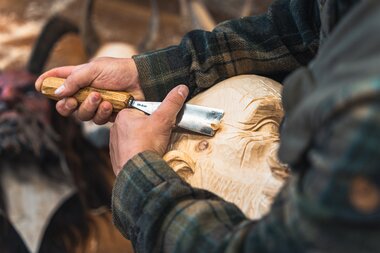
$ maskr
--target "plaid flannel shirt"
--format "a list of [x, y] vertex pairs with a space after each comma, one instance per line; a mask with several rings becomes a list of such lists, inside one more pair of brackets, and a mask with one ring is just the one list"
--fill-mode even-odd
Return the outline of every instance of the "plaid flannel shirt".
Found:
[[[113, 212], [115, 224], [125, 236], [132, 241], [137, 252], [318, 252], [380, 252], [380, 113], [380, 33], [380, 2], [376, 0], [348, 1], [320, 1], [317, 6], [310, 0], [300, 1], [277, 1], [267, 15], [224, 23], [212, 33], [197, 31], [187, 36], [180, 46], [149, 53], [135, 57], [147, 97], [160, 99], [177, 83], [186, 83], [194, 90], [207, 87], [229, 76], [244, 73], [254, 73], [274, 77], [280, 77], [298, 67], [284, 82], [283, 103], [286, 113], [286, 120], [281, 131], [280, 158], [292, 167], [292, 176], [277, 196], [268, 215], [257, 221], [248, 220], [238, 208], [207, 191], [193, 188], [182, 180], [157, 154], [148, 151], [140, 153], [127, 162], [117, 178], [113, 194]], [[317, 56], [310, 62], [318, 47], [315, 13], [320, 11], [321, 18], [320, 29], [321, 43]]]

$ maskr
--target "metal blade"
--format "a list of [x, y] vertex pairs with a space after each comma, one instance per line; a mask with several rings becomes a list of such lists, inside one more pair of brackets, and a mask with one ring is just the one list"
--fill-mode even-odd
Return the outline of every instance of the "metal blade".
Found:
[[162, 102], [153, 102], [139, 101], [133, 100], [129, 105], [129, 107], [132, 107], [140, 110], [150, 115], [151, 114], [158, 108], [161, 103]]
[[[177, 126], [188, 130], [210, 136], [213, 136], [218, 128], [221, 120], [224, 114], [223, 110], [207, 107], [189, 104], [185, 104], [180, 112], [177, 117]], [[158, 102], [134, 101], [129, 105], [144, 112], [148, 114], [152, 114], [159, 106], [162, 103]]]

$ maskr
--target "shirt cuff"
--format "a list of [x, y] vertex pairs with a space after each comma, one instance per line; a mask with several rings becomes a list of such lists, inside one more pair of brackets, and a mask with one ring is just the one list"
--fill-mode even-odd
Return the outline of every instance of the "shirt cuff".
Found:
[[146, 151], [136, 155], [126, 163], [122, 170], [117, 177], [114, 186], [112, 200], [112, 205], [113, 221], [115, 225], [125, 237], [133, 241], [136, 237], [139, 231], [138, 221], [143, 212], [145, 203], [154, 195], [153, 189], [167, 181], [180, 180], [182, 181], [179, 176], [175, 173], [159, 155], [151, 151]]
[[189, 57], [184, 48], [180, 46], [174, 46], [163, 49], [134, 56], [133, 57], [136, 64], [139, 75], [140, 84], [147, 101], [162, 101], [169, 92], [172, 89], [178, 85], [183, 84], [189, 85], [189, 82], [191, 57]]

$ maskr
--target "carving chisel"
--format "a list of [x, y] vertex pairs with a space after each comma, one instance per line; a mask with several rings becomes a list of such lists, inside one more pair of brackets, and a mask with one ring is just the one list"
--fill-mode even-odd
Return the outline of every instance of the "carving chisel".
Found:
[[[177, 126], [182, 128], [209, 136], [213, 136], [218, 128], [219, 128], [220, 122], [224, 114], [223, 110], [201, 106], [185, 104], [177, 117]], [[136, 108], [148, 114], [152, 114], [158, 107], [162, 103], [158, 102], [136, 101], [130, 93], [121, 91], [111, 91], [90, 87], [86, 87], [81, 89], [75, 94], [72, 96], [81, 104], [91, 92], [99, 92], [103, 101], [109, 101], [113, 106], [113, 111], [117, 112], [125, 108]], [[52, 77], [49, 77], [42, 81], [41, 93], [50, 98], [56, 100], [61, 99], [53, 92], [64, 83], [65, 79]]]

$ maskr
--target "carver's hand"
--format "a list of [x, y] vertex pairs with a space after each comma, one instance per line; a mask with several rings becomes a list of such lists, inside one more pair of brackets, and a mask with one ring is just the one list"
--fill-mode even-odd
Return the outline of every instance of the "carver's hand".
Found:
[[98, 124], [104, 124], [110, 120], [112, 112], [112, 104], [105, 101], [102, 102], [100, 94], [96, 92], [91, 93], [78, 109], [78, 102], [71, 96], [81, 88], [88, 86], [104, 89], [113, 90], [120, 90], [130, 92], [137, 100], [144, 100], [144, 96], [139, 83], [137, 68], [132, 58], [117, 58], [103, 57], [95, 59], [88, 63], [76, 66], [68, 66], [55, 68], [42, 74], [37, 80], [35, 85], [37, 90], [40, 91], [43, 80], [48, 77], [53, 77], [68, 78], [62, 87], [57, 89], [57, 95], [63, 98], [56, 105], [57, 110], [61, 115], [66, 116], [70, 115], [77, 109], [77, 117], [81, 120], [92, 120]]
[[135, 155], [141, 152], [149, 150], [156, 152], [161, 156], [166, 151], [172, 129], [175, 125], [176, 117], [183, 105], [188, 94], [188, 88], [184, 85], [180, 85], [171, 90], [158, 109], [153, 114], [149, 116], [135, 109], [125, 109], [119, 112], [114, 124], [111, 128], [110, 133], [110, 155], [113, 168], [115, 174], [118, 175], [125, 163]]

